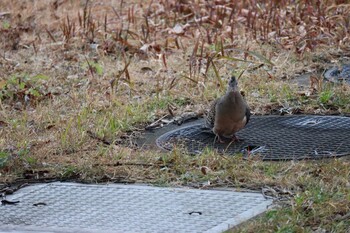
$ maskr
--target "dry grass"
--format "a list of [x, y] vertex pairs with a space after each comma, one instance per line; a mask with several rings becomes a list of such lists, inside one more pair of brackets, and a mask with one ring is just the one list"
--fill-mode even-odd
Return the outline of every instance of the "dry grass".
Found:
[[[227, 158], [210, 151], [198, 157], [192, 157], [181, 151], [169, 153], [139, 149], [131, 146], [128, 140], [132, 132], [136, 135], [147, 124], [167, 114], [170, 107], [175, 116], [187, 111], [202, 113], [210, 101], [220, 95], [230, 74], [245, 71], [239, 81], [254, 114], [297, 113], [346, 115], [350, 113], [350, 86], [323, 84], [319, 76], [331, 63], [340, 65], [349, 55], [349, 18], [350, 4], [346, 1], [331, 0], [325, 1], [217, 1], [213, 2], [177, 0], [161, 1], [79, 1], [57, 0], [17, 1], [1, 0], [0, 5], [0, 69], [0, 183], [23, 182], [31, 180], [72, 179], [84, 182], [142, 182], [160, 185], [184, 185], [203, 188], [230, 187], [263, 190], [283, 199], [279, 203], [284, 207], [272, 210], [263, 216], [236, 229], [245, 232], [310, 232], [323, 229], [332, 232], [344, 232], [349, 229], [350, 194], [349, 189], [350, 164], [348, 159], [275, 163], [261, 161], [257, 159]], [[295, 80], [298, 74], [311, 73], [315, 75], [308, 86], [300, 87]], [[92, 137], [90, 133], [114, 143], [108, 147]]]

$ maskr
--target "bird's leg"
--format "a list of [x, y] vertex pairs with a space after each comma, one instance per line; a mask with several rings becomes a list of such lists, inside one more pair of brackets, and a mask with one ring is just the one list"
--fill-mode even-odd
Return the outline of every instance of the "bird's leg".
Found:
[[232, 137], [232, 142], [237, 142], [241, 141], [238, 137], [238, 135], [237, 137], [234, 133]]
[[217, 136], [220, 143], [225, 143], [225, 142], [219, 134]]

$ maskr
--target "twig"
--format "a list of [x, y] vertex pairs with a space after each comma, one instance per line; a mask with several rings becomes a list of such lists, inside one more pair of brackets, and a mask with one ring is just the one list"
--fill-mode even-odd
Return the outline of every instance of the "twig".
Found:
[[163, 116], [154, 122], [144, 128], [147, 130], [152, 129], [158, 126], [159, 126], [160, 122], [165, 118], [169, 116], [169, 114], [167, 114]]
[[146, 163], [140, 163], [126, 162], [122, 163], [124, 162], [116, 162], [118, 163], [108, 164], [98, 163], [93, 165], [94, 167], [105, 166], [115, 166], [113, 167], [118, 166], [146, 166], [151, 167], [149, 166], [153, 166], [156, 164]]
[[91, 65], [86, 56], [84, 56], [85, 59], [88, 65], [90, 74], [91, 74], [93, 78], [95, 78], [94, 75], [93, 67]]

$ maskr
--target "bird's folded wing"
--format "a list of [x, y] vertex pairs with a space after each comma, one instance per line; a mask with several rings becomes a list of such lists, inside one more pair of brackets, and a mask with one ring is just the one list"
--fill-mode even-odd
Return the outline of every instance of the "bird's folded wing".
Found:
[[217, 100], [214, 100], [211, 104], [208, 112], [206, 116], [206, 126], [211, 129], [214, 127], [215, 118], [216, 114], [216, 105], [219, 99], [215, 99]]

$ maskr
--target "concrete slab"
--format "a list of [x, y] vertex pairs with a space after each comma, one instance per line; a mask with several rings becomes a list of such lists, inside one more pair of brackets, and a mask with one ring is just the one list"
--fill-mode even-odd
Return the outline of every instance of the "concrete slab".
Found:
[[0, 205], [0, 232], [19, 232], [23, 233], [36, 232], [131, 232], [222, 232], [265, 211], [272, 201], [264, 198], [261, 194], [254, 193], [212, 190], [199, 190], [184, 188], [163, 188], [138, 185], [123, 185], [119, 184], [99, 185], [93, 185], [70, 183], [50, 183], [26, 187], [5, 198], [10, 201], [21, 201], [14, 205]]

